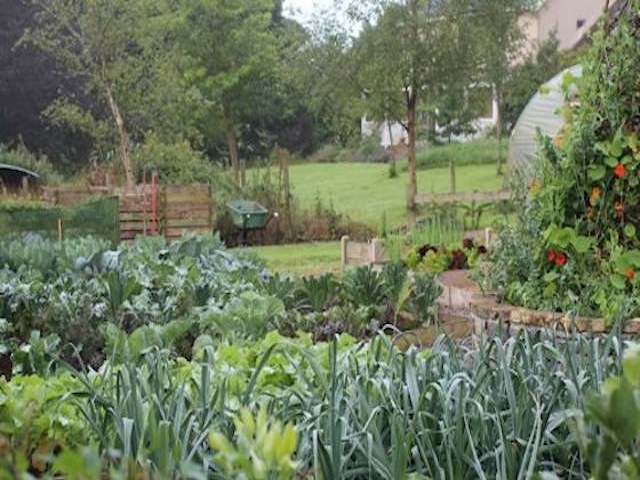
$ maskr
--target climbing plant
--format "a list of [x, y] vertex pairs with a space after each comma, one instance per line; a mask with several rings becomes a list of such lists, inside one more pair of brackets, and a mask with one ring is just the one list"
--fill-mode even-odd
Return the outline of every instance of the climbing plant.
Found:
[[[640, 274], [640, 240], [637, 235], [640, 224], [640, 74], [640, 0], [625, 0], [615, 12], [605, 16], [583, 61], [583, 75], [577, 79], [568, 74], [564, 80], [566, 126], [556, 138], [541, 138], [539, 144], [540, 168], [526, 195], [526, 201], [521, 202], [523, 212], [506, 232], [505, 241], [494, 253], [494, 265], [485, 278], [489, 286], [499, 289], [507, 300], [532, 307], [574, 311], [584, 314], [599, 314], [612, 318], [639, 313]], [[513, 251], [519, 240], [525, 248], [518, 252]]]

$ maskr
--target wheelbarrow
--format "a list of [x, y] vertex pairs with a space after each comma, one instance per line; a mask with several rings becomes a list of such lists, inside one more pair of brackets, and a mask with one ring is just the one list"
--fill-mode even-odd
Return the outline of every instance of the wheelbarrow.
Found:
[[[241, 200], [233, 200], [226, 204], [230, 212], [234, 225], [241, 231], [240, 244], [245, 244], [248, 231], [254, 231], [261, 230], [265, 228], [270, 218], [268, 209], [255, 201]], [[279, 216], [275, 212], [274, 217]]]

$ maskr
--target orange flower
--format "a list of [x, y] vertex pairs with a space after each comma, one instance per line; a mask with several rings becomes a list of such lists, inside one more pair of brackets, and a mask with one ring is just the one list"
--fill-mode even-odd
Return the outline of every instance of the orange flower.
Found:
[[629, 281], [633, 281], [635, 277], [635, 272], [633, 268], [629, 267], [625, 269], [624, 274], [624, 275]]
[[562, 134], [558, 134], [553, 138], [553, 142], [554, 144], [557, 148], [561, 148], [563, 144], [564, 137]]
[[586, 216], [588, 219], [592, 219], [594, 215], [594, 211], [592, 207], [588, 207], [587, 209]]
[[616, 218], [622, 218], [624, 214], [624, 210], [625, 208], [624, 204], [620, 201], [616, 201], [614, 205], [615, 213]]
[[534, 177], [529, 186], [530, 190], [536, 190], [540, 187], [540, 183], [537, 178]]
[[590, 201], [591, 205], [595, 205], [597, 201], [600, 197], [602, 192], [600, 188], [596, 186], [597, 187], [593, 187], [590, 196]]
[[618, 178], [623, 178], [626, 174], [626, 168], [623, 164], [619, 163], [614, 169], [614, 175]]

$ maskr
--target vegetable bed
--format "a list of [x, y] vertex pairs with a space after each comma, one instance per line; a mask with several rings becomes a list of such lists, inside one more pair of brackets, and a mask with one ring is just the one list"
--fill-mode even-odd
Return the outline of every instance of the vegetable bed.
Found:
[[[537, 472], [569, 478], [584, 478], [601, 463], [592, 453], [605, 440], [584, 407], [586, 395], [599, 389], [608, 375], [620, 373], [622, 351], [618, 337], [594, 339], [578, 335], [560, 341], [545, 335], [482, 339], [471, 349], [442, 338], [429, 350], [399, 351], [380, 327], [395, 328], [407, 317], [419, 322], [431, 320], [433, 303], [440, 291], [428, 274], [410, 279], [404, 267], [393, 263], [379, 274], [365, 268], [353, 269], [340, 278], [330, 275], [298, 280], [269, 275], [255, 259], [227, 252], [215, 237], [195, 237], [167, 246], [155, 239], [144, 239], [113, 251], [99, 241], [87, 239], [57, 243], [34, 238], [0, 243], [0, 324], [3, 334], [2, 353], [13, 361], [13, 378], [0, 381], [0, 478], [63, 478], [76, 479], [129, 478], [321, 479], [529, 478]], [[616, 421], [605, 394], [598, 398], [604, 421]]]

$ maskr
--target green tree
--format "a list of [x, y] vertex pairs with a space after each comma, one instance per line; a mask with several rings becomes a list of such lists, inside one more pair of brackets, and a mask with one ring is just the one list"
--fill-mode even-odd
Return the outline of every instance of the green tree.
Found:
[[[432, 104], [436, 96], [453, 76], [463, 78], [467, 72], [465, 63], [456, 61], [470, 39], [466, 24], [471, 21], [470, 2], [466, 0], [406, 0], [401, 2], [388, 2], [379, 12], [370, 27], [365, 28], [359, 46], [359, 54], [362, 64], [368, 62], [368, 67], [362, 70], [364, 74], [363, 84], [367, 93], [368, 104], [373, 105], [372, 111], [382, 114], [388, 119], [402, 123], [408, 134], [408, 164], [407, 207], [415, 210], [417, 190], [416, 144], [418, 133], [418, 114], [420, 102], [427, 105]], [[371, 86], [367, 86], [366, 78]]]
[[506, 82], [505, 86], [502, 109], [504, 130], [510, 130], [515, 124], [527, 104], [543, 84], [557, 74], [563, 69], [570, 66], [571, 57], [562, 54], [559, 50], [559, 41], [556, 36], [552, 35], [540, 45], [536, 52], [532, 53], [525, 61], [514, 68]]
[[[130, 154], [130, 141], [128, 127], [120, 101], [125, 76], [131, 59], [135, 53], [132, 43], [137, 24], [132, 2], [125, 0], [95, 0], [79, 2], [71, 2], [64, 0], [32, 0], [38, 9], [34, 28], [25, 33], [24, 40], [32, 42], [51, 55], [73, 75], [82, 79], [87, 93], [96, 96], [97, 102], [106, 103], [119, 140], [120, 155], [128, 187], [133, 186], [133, 172]], [[77, 102], [67, 98], [59, 98], [49, 109], [49, 114], [58, 119], [72, 124], [79, 129], [90, 130], [93, 135], [106, 135], [107, 124], [104, 119], [97, 119]]]
[[70, 2], [66, 0], [32, 0], [36, 11], [33, 28], [26, 30], [21, 42], [32, 43], [49, 54], [66, 69], [68, 75], [82, 86], [81, 95], [74, 91], [64, 93], [43, 112], [53, 125], [68, 125], [76, 131], [84, 132], [94, 138], [96, 150], [104, 157], [118, 149], [128, 188], [134, 184], [134, 173], [130, 151], [132, 142], [142, 142], [147, 132], [154, 132], [171, 141], [197, 138], [197, 132], [191, 119], [197, 117], [198, 96], [191, 91], [179, 72], [179, 52], [175, 49], [179, 20], [177, 5], [170, 1], [124, 0], [91, 0]]
[[306, 95], [306, 104], [319, 128], [324, 128], [329, 138], [345, 145], [360, 134], [361, 100], [362, 91], [358, 82], [356, 59], [352, 46], [351, 34], [333, 17], [329, 16], [313, 26], [306, 40], [292, 57], [292, 68], [295, 82]]
[[240, 180], [238, 136], [243, 116], [257, 107], [265, 98], [264, 80], [270, 77], [278, 61], [278, 40], [273, 28], [274, 13], [278, 12], [273, 0], [191, 0], [185, 3], [184, 22], [182, 26], [181, 47], [186, 57], [184, 73], [189, 83], [197, 88], [206, 107], [206, 125], [222, 129], [226, 136], [230, 163], [236, 182]]
[[523, 50], [524, 35], [519, 21], [523, 13], [532, 6], [532, 0], [478, 0], [477, 5], [478, 29], [477, 36], [482, 58], [484, 70], [484, 79], [493, 87], [498, 112], [496, 126], [498, 144], [497, 165], [497, 174], [502, 174], [503, 153], [502, 149], [503, 121], [503, 112], [505, 83]]

